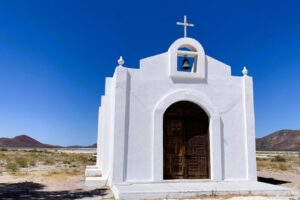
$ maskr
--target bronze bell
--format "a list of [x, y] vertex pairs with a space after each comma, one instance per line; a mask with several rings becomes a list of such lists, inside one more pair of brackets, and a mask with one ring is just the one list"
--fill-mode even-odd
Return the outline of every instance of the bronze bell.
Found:
[[184, 56], [184, 58], [182, 62], [181, 69], [187, 71], [185, 70], [190, 70], [191, 67], [188, 59], [187, 56]]

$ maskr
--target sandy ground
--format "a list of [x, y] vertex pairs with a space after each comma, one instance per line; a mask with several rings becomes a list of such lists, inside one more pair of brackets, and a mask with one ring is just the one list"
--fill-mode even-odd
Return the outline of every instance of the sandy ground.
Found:
[[269, 183], [270, 183], [294, 189], [296, 189], [300, 190], [300, 174], [293, 173], [289, 172], [283, 172], [285, 173], [279, 172], [261, 171], [259, 171], [258, 174], [259, 177], [262, 177], [270, 180]]
[[[111, 191], [107, 188], [86, 187], [84, 184], [84, 177], [79, 175], [75, 176], [64, 175], [60, 174], [48, 176], [38, 176], [37, 174], [27, 175], [12, 175], [3, 173], [0, 180], [0, 199], [6, 200], [15, 199], [25, 200], [30, 199], [39, 199], [45, 200], [56, 199], [60, 200], [65, 199], [89, 199], [93, 200], [108, 199], [114, 199]], [[232, 196], [227, 196], [211, 197], [199, 198], [202, 199], [211, 200], [215, 199], [242, 200], [300, 200], [300, 197], [277, 197], [255, 196]], [[298, 187], [300, 182], [300, 178], [291, 174], [287, 176], [280, 174], [265, 172], [259, 172], [260, 176], [269, 177], [273, 177], [273, 180], [278, 180], [274, 177], [284, 179], [287, 183], [282, 183], [283, 186], [288, 186], [294, 188]], [[295, 181], [295, 184], [291, 182], [289, 181]]]
[[59, 149], [56, 151], [61, 152], [68, 153], [72, 153], [83, 154], [81, 153], [86, 154], [92, 154], [94, 153], [95, 155], [96, 151], [96, 148], [79, 148], [81, 149], [77, 148], [78, 149], [74, 148], [76, 149]]
[[46, 200], [55, 199], [59, 200], [66, 199], [90, 199], [94, 200], [103, 199], [113, 199], [113, 196], [110, 190], [107, 188], [85, 187], [84, 182], [84, 176], [53, 175], [46, 177], [48, 176], [43, 176], [29, 175], [23, 176], [18, 175], [16, 176], [7, 174], [1, 176], [0, 185], [0, 200], [18, 199], [22, 200], [33, 199], [41, 199]]
[[[93, 187], [86, 187], [84, 183], [84, 172], [82, 171], [76, 174], [69, 174], [64, 171], [59, 171], [63, 166], [56, 163], [51, 165], [39, 164], [33, 167], [23, 168], [15, 174], [7, 172], [0, 172], [0, 200], [45, 200], [82, 199], [98, 200], [103, 199], [114, 199], [113, 195], [109, 188], [105, 187], [101, 188]], [[265, 170], [267, 171], [259, 171], [258, 174], [260, 181], [291, 188], [300, 190], [300, 173], [298, 172], [293, 173], [288, 171], [282, 172], [274, 172]], [[213, 200], [218, 199], [222, 200], [226, 199], [231, 200], [300, 200], [300, 196], [286, 197], [254, 196], [236, 196], [229, 195], [225, 196], [210, 197], [212, 196], [200, 198], [198, 199]], [[71, 153], [75, 154], [80, 153], [92, 155], [95, 151], [95, 149], [60, 149], [54, 151], [61, 151], [67, 153]]]
[[[44, 200], [87, 199], [113, 199], [113, 196], [110, 190], [106, 188], [86, 187], [84, 183], [84, 172], [81, 168], [86, 166], [82, 166], [82, 163], [75, 161], [67, 165], [55, 161], [49, 165], [45, 164], [37, 159], [35, 166], [31, 166], [26, 168], [22, 168], [15, 173], [8, 172], [2, 165], [2, 170], [0, 170], [0, 200]], [[55, 152], [54, 157], [60, 155], [59, 152], [78, 154], [87, 154], [91, 155], [97, 151], [94, 149], [36, 149], [39, 151], [48, 151]], [[18, 151], [6, 151], [2, 152], [2, 161], [0, 157], [0, 162], [4, 162], [5, 158], [20, 154], [31, 149], [18, 149]], [[79, 157], [66, 157], [67, 161], [70, 159], [79, 159]], [[72, 170], [79, 170], [79, 173], [72, 172]], [[53, 155], [46, 153], [41, 153], [43, 155]], [[76, 163], [76, 167], [72, 167], [70, 166]], [[9, 155], [3, 157], [3, 154]], [[66, 169], [69, 169], [70, 174]]]

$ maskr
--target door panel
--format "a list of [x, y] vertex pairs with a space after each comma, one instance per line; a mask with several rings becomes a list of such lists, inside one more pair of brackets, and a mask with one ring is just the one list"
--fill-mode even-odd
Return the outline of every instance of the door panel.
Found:
[[183, 178], [184, 176], [184, 146], [182, 126], [182, 121], [180, 120], [167, 120], [165, 126], [165, 130], [166, 138], [167, 138], [164, 143], [164, 170], [166, 178]]
[[164, 137], [163, 141], [164, 149], [164, 179], [205, 179], [209, 178], [210, 169], [209, 158], [209, 145], [208, 122], [208, 117], [204, 111], [198, 106], [190, 102], [183, 101], [174, 104], [168, 108], [164, 116]]

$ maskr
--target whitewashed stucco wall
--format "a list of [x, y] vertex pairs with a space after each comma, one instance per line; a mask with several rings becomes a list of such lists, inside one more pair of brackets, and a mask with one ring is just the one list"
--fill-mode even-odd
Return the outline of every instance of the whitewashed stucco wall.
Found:
[[[160, 101], [162, 110], [173, 100], [185, 100], [192, 101], [202, 107], [210, 117], [210, 126], [211, 170], [213, 180], [256, 180], [254, 119], [252, 78], [247, 76], [241, 77], [233, 77], [229, 66], [218, 61], [208, 56], [204, 55], [199, 77], [189, 78], [190, 72], [179, 72], [185, 75], [178, 79], [171, 78], [170, 70], [172, 57], [174, 49], [170, 48], [169, 52], [150, 57], [140, 61], [140, 69], [133, 69], [117, 66], [114, 77], [106, 79], [105, 97], [102, 98], [101, 105], [100, 136], [103, 140], [103, 147], [99, 147], [103, 150], [102, 170], [103, 176], [109, 178], [109, 184], [121, 182], [152, 181], [162, 181], [162, 134], [156, 134], [162, 131], [162, 125], [158, 123], [160, 119], [155, 119], [155, 114]], [[173, 44], [185, 44], [202, 47], [198, 42], [190, 38], [181, 38]], [[199, 52], [204, 54], [203, 48]]]

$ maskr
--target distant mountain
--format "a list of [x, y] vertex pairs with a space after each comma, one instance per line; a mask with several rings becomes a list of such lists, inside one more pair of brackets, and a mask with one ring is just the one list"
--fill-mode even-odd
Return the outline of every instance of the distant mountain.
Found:
[[262, 150], [281, 151], [300, 151], [300, 130], [280, 130], [268, 135], [261, 138], [256, 139], [256, 149], [258, 150]]
[[56, 146], [45, 144], [44, 144], [26, 135], [21, 135], [13, 138], [0, 138], [0, 147], [26, 147], [43, 148], [49, 148], [54, 147]]
[[64, 148], [97, 148], [97, 144], [93, 144], [93, 145], [86, 146], [74, 145], [68, 146]]
[[0, 138], [0, 147], [19, 147], [38, 148], [95, 148], [98, 146], [95, 144], [88, 146], [82, 146], [76, 145], [64, 147], [56, 145], [51, 145], [42, 143], [26, 135], [22, 135], [12, 138]]
[[88, 146], [90, 148], [97, 148], [97, 144], [95, 142], [95, 144]]

